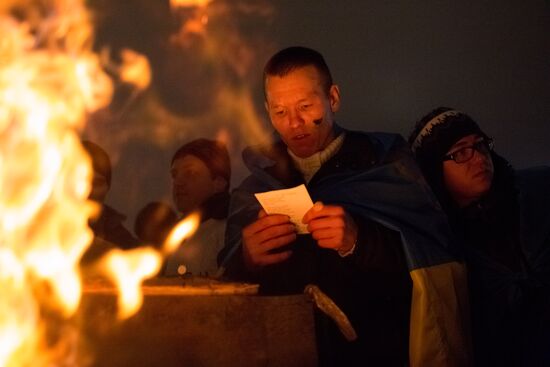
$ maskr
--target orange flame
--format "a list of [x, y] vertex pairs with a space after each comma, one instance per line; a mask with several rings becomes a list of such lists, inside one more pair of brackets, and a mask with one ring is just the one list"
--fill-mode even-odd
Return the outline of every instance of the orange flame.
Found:
[[[81, 145], [78, 133], [84, 127], [86, 115], [109, 104], [113, 90], [112, 82], [103, 70], [98, 56], [91, 51], [92, 29], [82, 0], [32, 1], [3, 1], [0, 7], [0, 290], [0, 366], [53, 364], [42, 356], [37, 363], [36, 350], [43, 344], [40, 339], [42, 330], [41, 309], [46, 305], [66, 319], [76, 311], [81, 298], [81, 282], [78, 266], [81, 256], [91, 242], [92, 233], [88, 226], [88, 219], [98, 208], [86, 199], [90, 191], [91, 173], [90, 160]], [[118, 267], [137, 279], [125, 282], [138, 283], [160, 265], [159, 256], [147, 252], [143, 254], [131, 253], [126, 261], [114, 256], [114, 264], [128, 264]], [[122, 76], [125, 81], [137, 81], [138, 87], [144, 89], [150, 78], [142, 71], [131, 70]], [[138, 61], [129, 64], [144, 70], [144, 61], [132, 53], [122, 59]], [[135, 306], [122, 315], [135, 311]], [[135, 78], [140, 73], [145, 79]]]
[[167, 253], [171, 253], [177, 250], [182, 241], [187, 238], [191, 236], [197, 229], [199, 225], [200, 221], [200, 215], [197, 213], [193, 213], [176, 224], [169, 234], [163, 245], [163, 252]]
[[[140, 289], [142, 283], [144, 279], [149, 278], [157, 274], [160, 269], [162, 258], [161, 254], [152, 247], [136, 249], [128, 251], [124, 251], [116, 249], [109, 251], [101, 261], [99, 265], [103, 271], [116, 286], [119, 292], [118, 305], [118, 315], [120, 319], [125, 319], [133, 315], [141, 306], [143, 302], [143, 296]], [[197, 230], [200, 221], [200, 217], [198, 213], [193, 213], [176, 224], [168, 236], [163, 245], [162, 252], [166, 254], [173, 252], [178, 248], [182, 241], [189, 237]]]
[[203, 7], [208, 5], [212, 0], [171, 0], [170, 2], [173, 8], [174, 7], [189, 7], [196, 6]]
[[140, 91], [146, 88], [151, 83], [151, 73], [148, 59], [132, 50], [124, 49], [121, 54], [123, 62], [120, 72], [120, 76], [121, 80], [127, 83], [132, 84]]
[[119, 292], [118, 305], [118, 315], [120, 319], [125, 319], [133, 315], [141, 307], [143, 300], [143, 296], [140, 288], [144, 279], [152, 277], [158, 273], [162, 259], [159, 253], [152, 248], [139, 248], [128, 251], [124, 251], [116, 249], [109, 252], [102, 260], [104, 270], [117, 287]]

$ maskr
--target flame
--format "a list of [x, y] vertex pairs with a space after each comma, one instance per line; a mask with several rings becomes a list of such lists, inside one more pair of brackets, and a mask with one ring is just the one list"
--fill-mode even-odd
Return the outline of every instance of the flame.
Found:
[[137, 91], [140, 91], [146, 88], [151, 82], [151, 71], [149, 63], [146, 57], [133, 51], [125, 48], [121, 53], [123, 63], [120, 69], [120, 79], [124, 82], [131, 84], [133, 84]]
[[[89, 161], [79, 142], [77, 131], [83, 127], [85, 114], [106, 105], [111, 98], [112, 88], [108, 78], [101, 69], [97, 57], [82, 45], [90, 40], [91, 31], [81, 4], [74, 1], [59, 2], [53, 4], [64, 16], [42, 18], [44, 23], [36, 23], [36, 18], [26, 21], [19, 21], [10, 16], [13, 3], [5, 4], [0, 15], [0, 285], [2, 292], [0, 300], [0, 366], [13, 365], [20, 363], [12, 358], [18, 350], [31, 349], [40, 344], [38, 332], [41, 328], [40, 309], [45, 306], [36, 296], [43, 291], [48, 299], [47, 303], [65, 317], [74, 313], [79, 303], [81, 286], [77, 263], [93, 236], [86, 224], [95, 207], [85, 200], [90, 189], [91, 170]], [[74, 30], [71, 37], [62, 36], [66, 30]], [[37, 18], [38, 10], [32, 14]]]
[[206, 31], [206, 27], [208, 23], [207, 7], [211, 0], [171, 0], [171, 7], [176, 13], [179, 9], [192, 11], [189, 18], [182, 24], [178, 33], [171, 37], [171, 42], [188, 48], [193, 42], [193, 36], [205, 37]]
[[170, 0], [170, 3], [173, 8], [184, 7], [194, 7], [192, 6], [204, 7], [208, 5], [212, 0]]
[[152, 248], [147, 247], [124, 251], [116, 249], [109, 252], [101, 261], [106, 273], [115, 284], [119, 292], [118, 303], [118, 315], [120, 319], [125, 319], [133, 315], [141, 306], [143, 302], [143, 296], [140, 288], [144, 279], [149, 278], [157, 274], [160, 269], [162, 258], [158, 252]]
[[191, 236], [197, 229], [199, 225], [200, 221], [200, 215], [197, 213], [193, 213], [185, 218], [175, 225], [169, 234], [163, 245], [163, 252], [167, 253], [171, 253], [177, 250], [177, 249], [183, 240]]
[[[101, 260], [99, 266], [108, 277], [116, 286], [119, 292], [118, 305], [118, 318], [125, 319], [133, 315], [141, 306], [143, 302], [143, 296], [141, 292], [142, 281], [155, 275], [159, 272], [162, 259], [161, 253], [157, 251], [152, 247], [147, 247], [125, 251], [115, 249], [108, 252]], [[162, 252], [166, 254], [172, 253], [176, 250], [183, 240], [189, 237], [197, 230], [200, 220], [200, 215], [197, 213], [193, 213], [176, 224], [169, 234], [163, 245]]]
[[[87, 200], [92, 175], [90, 160], [80, 143], [79, 133], [83, 130], [87, 115], [109, 104], [113, 91], [112, 82], [103, 69], [98, 55], [92, 52], [92, 28], [82, 0], [31, 1], [3, 1], [0, 7], [0, 290], [0, 366], [33, 365], [52, 365], [44, 353], [38, 353], [39, 348], [56, 348], [43, 340], [47, 326], [42, 314], [54, 312], [66, 320], [77, 310], [81, 295], [81, 281], [78, 265], [82, 255], [91, 242], [93, 235], [88, 226], [88, 219], [98, 208]], [[148, 251], [112, 255], [107, 262], [128, 273], [119, 276], [130, 288], [121, 290], [124, 309], [121, 313], [125, 318], [140, 305], [134, 301], [140, 298], [135, 286], [161, 266], [159, 256]], [[136, 54], [126, 53], [123, 58], [126, 68], [121, 68], [121, 80], [137, 83], [138, 89], [145, 89], [150, 79], [146, 62]]]

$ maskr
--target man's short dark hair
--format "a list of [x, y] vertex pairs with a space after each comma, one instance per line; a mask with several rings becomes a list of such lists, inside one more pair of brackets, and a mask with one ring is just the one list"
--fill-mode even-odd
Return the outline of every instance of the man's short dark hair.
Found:
[[209, 169], [213, 178], [218, 176], [224, 178], [227, 182], [226, 188], [228, 191], [231, 177], [231, 167], [229, 154], [225, 144], [218, 141], [201, 138], [187, 143], [178, 149], [171, 160], [172, 165], [176, 159], [183, 158], [188, 155], [192, 155], [202, 160]]
[[264, 92], [265, 90], [265, 83], [268, 76], [276, 76], [283, 77], [298, 68], [309, 66], [314, 66], [319, 72], [323, 89], [328, 95], [333, 82], [331, 73], [323, 57], [318, 51], [306, 47], [294, 46], [282, 50], [273, 55], [264, 67], [263, 81], [264, 79]]

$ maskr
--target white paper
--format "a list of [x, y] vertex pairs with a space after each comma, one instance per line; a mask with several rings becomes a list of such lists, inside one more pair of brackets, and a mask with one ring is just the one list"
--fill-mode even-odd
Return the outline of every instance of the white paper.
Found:
[[309, 233], [306, 225], [301, 222], [305, 214], [313, 205], [311, 198], [304, 184], [293, 188], [277, 190], [254, 194], [267, 214], [283, 214], [289, 216], [292, 223], [295, 224], [298, 233]]

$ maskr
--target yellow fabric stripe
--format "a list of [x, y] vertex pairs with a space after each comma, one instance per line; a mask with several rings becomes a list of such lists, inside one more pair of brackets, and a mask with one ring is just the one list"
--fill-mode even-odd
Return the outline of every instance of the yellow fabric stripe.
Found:
[[472, 366], [469, 307], [467, 285], [467, 276], [465, 266], [457, 261], [414, 270], [410, 272], [413, 282], [413, 294], [411, 312], [410, 337], [409, 347], [410, 365], [414, 367], [437, 366]]

